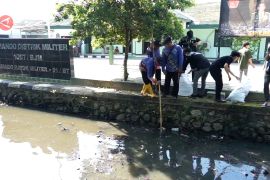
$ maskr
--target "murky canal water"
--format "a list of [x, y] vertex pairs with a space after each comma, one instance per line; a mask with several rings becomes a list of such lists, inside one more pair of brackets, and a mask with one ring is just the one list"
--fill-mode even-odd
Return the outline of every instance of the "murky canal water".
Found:
[[255, 144], [244, 142], [226, 141], [218, 139], [214, 140], [198, 140], [194, 138], [183, 135], [175, 134], [168, 134], [161, 138], [159, 137], [159, 133], [152, 130], [139, 128], [134, 128], [121, 124], [104, 122], [53, 114], [37, 111], [4, 106], [0, 106], [0, 180], [73, 180], [82, 179], [95, 180], [112, 179], [116, 180], [133, 179], [145, 179], [162, 180], [173, 179], [194, 180], [198, 179], [213, 180], [244, 180], [248, 179], [252, 180], [256, 179], [263, 180], [270, 179], [268, 173], [270, 165], [270, 149], [269, 145]]

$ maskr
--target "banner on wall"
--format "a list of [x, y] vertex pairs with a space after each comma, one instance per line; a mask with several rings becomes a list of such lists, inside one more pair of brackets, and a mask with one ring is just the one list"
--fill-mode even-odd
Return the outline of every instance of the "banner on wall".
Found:
[[221, 4], [220, 23], [219, 32], [220, 36], [245, 36], [270, 37], [270, 0], [221, 0]]

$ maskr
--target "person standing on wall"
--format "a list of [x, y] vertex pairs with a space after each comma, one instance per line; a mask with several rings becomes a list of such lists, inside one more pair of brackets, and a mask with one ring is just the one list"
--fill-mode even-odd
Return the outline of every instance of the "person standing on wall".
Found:
[[[193, 72], [194, 74], [194, 75], [192, 79], [193, 83], [193, 93], [191, 96], [191, 98], [202, 97], [206, 95], [205, 89], [206, 83], [206, 79], [209, 71], [210, 63], [208, 59], [204, 57], [201, 53], [193, 52], [192, 53], [190, 48], [188, 48], [184, 50], [184, 53], [187, 58], [184, 64], [183, 71], [184, 73], [189, 63], [192, 70], [188, 73]], [[201, 79], [201, 90], [199, 94], [198, 92], [198, 81], [200, 77]]]
[[173, 81], [173, 85], [174, 83], [172, 94], [172, 96], [177, 98], [179, 89], [179, 77], [182, 72], [183, 60], [184, 62], [183, 52], [182, 48], [178, 45], [173, 44], [172, 39], [170, 36], [166, 37], [163, 43], [164, 46], [165, 44], [165, 47], [162, 52], [161, 63], [162, 67], [162, 71], [165, 75], [165, 81], [164, 88], [163, 97], [165, 97], [169, 94], [171, 78]]
[[241, 82], [243, 73], [244, 71], [244, 75], [247, 76], [248, 71], [248, 67], [249, 63], [254, 69], [255, 67], [252, 61], [252, 54], [249, 48], [250, 48], [250, 43], [248, 42], [244, 42], [246, 43], [243, 43], [242, 49], [239, 50], [240, 54], [241, 52], [241, 57], [239, 63], [241, 64], [239, 65], [240, 71], [240, 80]]
[[235, 75], [234, 74], [230, 69], [230, 64], [233, 62], [237, 62], [241, 55], [240, 53], [236, 51], [232, 51], [230, 55], [231, 56], [224, 56], [218, 59], [211, 64], [209, 69], [211, 75], [215, 81], [215, 86], [216, 84], [215, 91], [215, 98], [216, 102], [225, 102], [225, 100], [221, 99], [221, 92], [223, 88], [222, 72], [222, 68], [224, 68], [228, 76], [230, 82], [231, 78], [230, 74], [236, 78], [237, 80], [241, 79]]
[[264, 70], [265, 68], [264, 83], [264, 93], [265, 101], [262, 105], [262, 107], [266, 107], [270, 106], [269, 97], [269, 91], [270, 75], [270, 47], [268, 47], [267, 53], [265, 57]]

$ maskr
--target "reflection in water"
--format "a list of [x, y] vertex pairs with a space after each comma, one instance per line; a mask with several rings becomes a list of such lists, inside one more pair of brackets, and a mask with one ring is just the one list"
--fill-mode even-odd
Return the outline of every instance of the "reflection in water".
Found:
[[208, 140], [199, 140], [191, 137], [168, 134], [160, 138], [158, 132], [143, 128], [136, 128], [121, 124], [92, 121], [79, 118], [65, 116], [24, 109], [9, 107], [0, 107], [0, 131], [1, 135], [0, 140], [0, 179], [55, 180], [100, 179], [181, 179], [194, 180], [198, 179], [207, 180], [239, 180], [244, 179], [257, 180], [263, 180], [270, 179], [268, 175], [270, 154], [269, 146], [261, 144], [254, 144], [243, 142], [215, 142]]

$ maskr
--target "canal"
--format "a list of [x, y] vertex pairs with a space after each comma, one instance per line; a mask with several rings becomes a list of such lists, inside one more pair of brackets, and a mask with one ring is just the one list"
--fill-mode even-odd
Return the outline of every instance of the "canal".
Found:
[[7, 106], [2, 104], [0, 108], [0, 180], [7, 180], [80, 180], [103, 179], [126, 180], [132, 179], [147, 180], [194, 180], [198, 179], [209, 180], [265, 180], [270, 179], [268, 174], [270, 165], [270, 147], [266, 144], [261, 144], [242, 141], [226, 140], [221, 137], [216, 136], [206, 137], [192, 137], [180, 132], [169, 132], [160, 137], [157, 130], [139, 127], [135, 127], [125, 124], [93, 120], [39, 111]]

